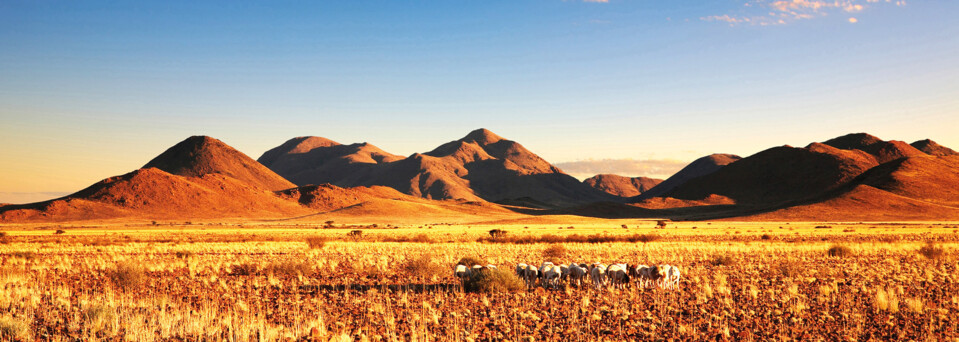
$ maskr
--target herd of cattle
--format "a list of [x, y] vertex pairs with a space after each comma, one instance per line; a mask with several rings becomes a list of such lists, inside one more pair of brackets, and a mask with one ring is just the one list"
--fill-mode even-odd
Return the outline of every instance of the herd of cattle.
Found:
[[[534, 287], [538, 285], [550, 288], [557, 288], [561, 282], [578, 287], [591, 283], [597, 290], [609, 286], [622, 289], [635, 283], [639, 286], [645, 288], [656, 287], [666, 289], [674, 289], [678, 287], [681, 275], [679, 267], [666, 264], [648, 266], [646, 265], [610, 264], [594, 263], [590, 265], [577, 263], [556, 265], [551, 262], [543, 262], [540, 267], [523, 263], [516, 264], [515, 274], [525, 281], [528, 287]], [[498, 268], [494, 265], [475, 265], [471, 267], [460, 264], [455, 267], [454, 275], [464, 281], [476, 272]]]

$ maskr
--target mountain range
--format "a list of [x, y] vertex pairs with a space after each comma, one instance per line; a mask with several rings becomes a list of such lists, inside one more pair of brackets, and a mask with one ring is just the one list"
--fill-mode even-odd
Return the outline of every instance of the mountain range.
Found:
[[473, 220], [477, 221], [560, 214], [616, 218], [726, 219], [761, 220], [934, 220], [959, 219], [959, 153], [928, 139], [914, 142], [886, 141], [865, 133], [851, 134], [802, 147], [776, 146], [744, 158], [728, 154], [713, 154], [696, 160], [666, 180], [601, 174], [581, 182], [517, 143], [482, 128], [424, 153], [415, 153], [407, 157], [391, 154], [369, 143], [342, 144], [322, 137], [295, 137], [268, 151], [255, 160], [213, 137], [193, 136], [171, 147], [138, 169], [123, 175], [107, 178], [75, 193], [54, 200], [20, 205], [0, 205], [0, 222], [42, 222], [123, 219], [236, 219], [306, 220], [339, 217], [395, 218], [399, 216]]

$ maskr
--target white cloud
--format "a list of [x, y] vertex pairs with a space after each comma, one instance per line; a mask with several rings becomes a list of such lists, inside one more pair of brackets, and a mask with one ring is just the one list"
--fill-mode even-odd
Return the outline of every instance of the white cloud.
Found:
[[[751, 0], [738, 9], [738, 13], [706, 16], [699, 18], [704, 21], [723, 22], [732, 25], [744, 24], [765, 26], [770, 25], [781, 25], [799, 21], [827, 17], [831, 14], [852, 13], [859, 13], [873, 6], [888, 4], [898, 6], [906, 6], [906, 0], [834, 0], [830, 1], [822, 0]], [[848, 18], [849, 23], [859, 22], [857, 18]]]
[[614, 174], [623, 176], [634, 177], [642, 176], [647, 177], [664, 179], [670, 176], [686, 166], [689, 162], [667, 159], [656, 160], [652, 159], [643, 160], [627, 159], [604, 159], [600, 160], [585, 160], [570, 162], [556, 163], [555, 165], [567, 173], [582, 180], [600, 174]]

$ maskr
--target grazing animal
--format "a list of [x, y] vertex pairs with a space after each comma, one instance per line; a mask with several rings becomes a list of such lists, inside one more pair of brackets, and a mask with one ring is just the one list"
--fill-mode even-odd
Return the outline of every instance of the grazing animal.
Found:
[[515, 269], [516, 275], [522, 278], [525, 276], [525, 271], [528, 265], [525, 263], [518, 263]]
[[570, 273], [570, 269], [569, 265], [564, 264], [560, 264], [562, 265], [559, 265], [561, 275], [560, 276], [560, 280], [563, 281], [568, 281], [568, 280]]
[[650, 267], [652, 275], [652, 279], [656, 286], [665, 289], [677, 287], [680, 279], [680, 271], [678, 267], [673, 266], [666, 264], [661, 264]]
[[553, 264], [549, 262], [545, 262], [540, 269], [541, 273], [541, 282], [544, 287], [550, 286], [548, 287], [554, 288], [558, 285], [557, 282], [561, 276], [561, 272], [560, 267]]
[[627, 268], [627, 264], [610, 264], [606, 271], [606, 274], [610, 284], [616, 288], [622, 288], [628, 284], [630, 279]]
[[569, 268], [570, 275], [569, 276], [569, 280], [570, 284], [574, 284], [578, 287], [582, 287], [582, 282], [585, 280], [589, 273], [588, 268], [576, 264], [572, 264]]
[[526, 281], [527, 287], [531, 287], [535, 286], [536, 281], [539, 276], [539, 271], [535, 266], [531, 265], [527, 265], [527, 267], [524, 273], [524, 280]]
[[454, 275], [461, 280], [464, 281], [470, 277], [471, 273], [471, 269], [469, 268], [464, 265], [456, 265], [454, 272]]
[[676, 266], [666, 265], [661, 265], [662, 273], [661, 282], [662, 280], [662, 286], [667, 289], [673, 289], [677, 288], [681, 277], [680, 269]]
[[638, 265], [633, 265], [629, 266], [629, 272], [630, 276], [634, 278], [641, 287], [649, 287], [650, 283], [652, 279], [652, 272], [650, 267], [646, 265], [640, 264]]
[[607, 279], [606, 274], [607, 266], [599, 263], [594, 263], [590, 269], [590, 277], [596, 289], [600, 289], [606, 285]]

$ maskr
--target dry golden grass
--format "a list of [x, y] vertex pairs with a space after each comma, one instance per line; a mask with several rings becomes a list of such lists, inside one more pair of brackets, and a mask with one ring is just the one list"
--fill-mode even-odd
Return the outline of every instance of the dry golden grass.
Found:
[[[378, 228], [339, 227], [331, 229], [270, 223], [198, 224], [161, 227], [112, 225], [83, 227], [5, 226], [7, 243], [0, 246], [0, 340], [323, 340], [624, 340], [700, 340], [709, 339], [748, 340], [809, 339], [950, 340], [959, 337], [959, 274], [956, 251], [959, 241], [954, 223], [923, 223], [919, 224], [671, 222], [668, 229], [654, 229], [656, 222], [619, 220], [555, 224], [393, 225], [379, 222]], [[684, 275], [677, 291], [633, 287], [599, 290], [564, 285], [555, 290], [540, 288], [515, 292], [465, 293], [451, 270], [463, 258], [499, 265], [501, 271], [511, 271], [518, 261], [537, 265], [548, 256], [556, 263], [667, 263], [680, 266]], [[521, 244], [476, 242], [495, 228], [507, 230], [510, 236], [543, 236], [656, 234], [660, 238], [650, 242], [542, 243]], [[838, 243], [853, 252], [844, 258], [830, 257], [826, 251]], [[310, 248], [310, 237], [327, 239], [322, 248]], [[937, 247], [936, 258], [925, 257], [922, 248]], [[362, 237], [351, 238], [349, 231], [362, 229]], [[418, 242], [424, 233], [429, 241]]]

